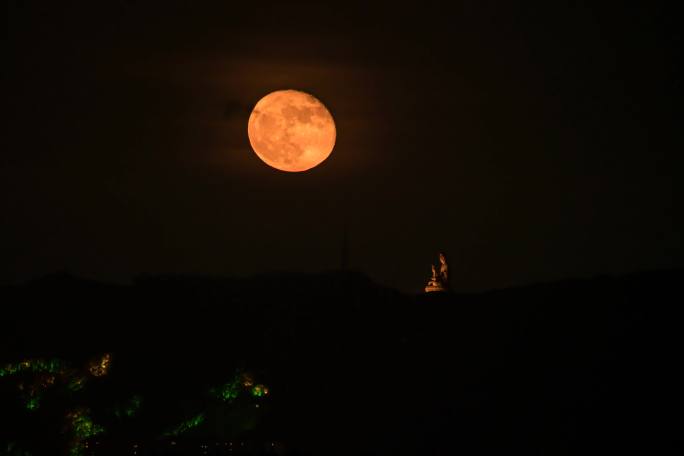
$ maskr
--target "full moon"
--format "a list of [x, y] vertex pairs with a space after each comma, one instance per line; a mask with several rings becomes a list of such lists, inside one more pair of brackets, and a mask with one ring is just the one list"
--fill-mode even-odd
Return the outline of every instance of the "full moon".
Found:
[[248, 122], [248, 135], [251, 146], [258, 157], [268, 165], [279, 170], [290, 172], [299, 172], [308, 170], [320, 164], [331, 154], [336, 138], [336, 130], [334, 121], [329, 111], [319, 100], [309, 94], [294, 90], [280, 90], [271, 93], [260, 99], [253, 109]]

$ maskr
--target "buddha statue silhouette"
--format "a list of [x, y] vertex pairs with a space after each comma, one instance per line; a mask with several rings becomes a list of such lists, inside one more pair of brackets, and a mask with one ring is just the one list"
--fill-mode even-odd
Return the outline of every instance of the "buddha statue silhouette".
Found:
[[449, 291], [448, 263], [447, 262], [446, 257], [443, 253], [439, 253], [439, 267], [431, 264], [432, 275], [425, 288], [425, 292]]

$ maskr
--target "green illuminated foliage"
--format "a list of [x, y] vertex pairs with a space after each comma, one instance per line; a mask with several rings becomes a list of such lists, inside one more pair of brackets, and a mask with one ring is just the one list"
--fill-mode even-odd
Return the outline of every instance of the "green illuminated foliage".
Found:
[[234, 379], [216, 388], [212, 388], [210, 392], [213, 396], [225, 402], [231, 401], [236, 398], [239, 394], [242, 388], [242, 384], [239, 377], [235, 377]]
[[201, 413], [181, 423], [177, 426], [166, 432], [163, 435], [167, 437], [175, 437], [183, 434], [197, 427], [203, 423], [205, 418], [205, 413]]
[[269, 394], [269, 389], [262, 384], [255, 385], [252, 376], [248, 373], [244, 373], [238, 372], [232, 380], [218, 387], [210, 389], [210, 394], [216, 398], [224, 402], [229, 402], [236, 398], [244, 391], [250, 394], [254, 397], [262, 397]]
[[95, 424], [89, 414], [91, 412], [86, 408], [80, 408], [67, 414], [67, 419], [75, 437], [80, 440], [85, 440], [104, 432], [104, 429], [100, 426]]
[[82, 376], [74, 375], [68, 380], [67, 387], [70, 390], [74, 392], [82, 390], [84, 387], [87, 379], [86, 378]]
[[31, 359], [22, 361], [18, 363], [13, 363], [7, 364], [0, 369], [0, 377], [10, 376], [25, 372], [40, 373], [50, 373], [55, 374], [62, 373], [66, 365], [61, 360], [57, 359], [43, 360], [45, 359]]
[[136, 395], [127, 401], [122, 405], [117, 407], [114, 412], [115, 416], [118, 418], [131, 418], [135, 416], [138, 412], [141, 407], [142, 403], [142, 396]]
[[[241, 394], [247, 393], [254, 397], [262, 397], [269, 394], [268, 388], [262, 384], [255, 385], [252, 376], [248, 373], [237, 371], [234, 377], [229, 381], [219, 386], [209, 390], [210, 395], [223, 402], [231, 402]], [[181, 435], [198, 426], [205, 420], [205, 413], [201, 413], [185, 421], [174, 428], [162, 434], [167, 437], [173, 437]]]
[[261, 384], [259, 384], [252, 387], [251, 392], [252, 396], [257, 397], [261, 397], [265, 396], [269, 394], [269, 392], [268, 388]]
[[[52, 405], [59, 406], [73, 400], [77, 400], [76, 404], [82, 404], [92, 395], [76, 394], [97, 383], [100, 377], [109, 375], [112, 359], [111, 354], [104, 354], [85, 363], [78, 369], [59, 359], [28, 359], [0, 366], [0, 377], [14, 376], [15, 391], [27, 412], [33, 412], [41, 407], [49, 409]], [[71, 409], [64, 416], [64, 423], [59, 426], [68, 445], [68, 455], [73, 456], [82, 456], [88, 452], [89, 440], [105, 432], [104, 427], [93, 422], [90, 408], [80, 406]], [[213, 400], [207, 401], [207, 396], [203, 398], [205, 405], [219, 406], [216, 402], [230, 403], [242, 396], [249, 398], [263, 398], [269, 394], [268, 388], [262, 384], [257, 384], [251, 374], [238, 370], [228, 381], [208, 390]], [[124, 425], [123, 421], [136, 417], [142, 408], [143, 398], [139, 395], [135, 395], [114, 406], [105, 406], [108, 411], [121, 420], [119, 424]], [[205, 421], [205, 411], [196, 414], [162, 434], [166, 437], [178, 437], [202, 425]], [[32, 413], [31, 416], [41, 418], [46, 414]], [[55, 416], [54, 411], [45, 411], [50, 416]]]
[[81, 456], [84, 452], [87, 440], [97, 435], [104, 433], [105, 430], [102, 426], [95, 424], [90, 416], [90, 409], [82, 407], [67, 413], [66, 418], [67, 426], [72, 436], [69, 452], [69, 456]]
[[29, 398], [26, 402], [25, 406], [27, 410], [31, 411], [36, 410], [39, 406], [40, 400], [39, 396], [36, 396]]

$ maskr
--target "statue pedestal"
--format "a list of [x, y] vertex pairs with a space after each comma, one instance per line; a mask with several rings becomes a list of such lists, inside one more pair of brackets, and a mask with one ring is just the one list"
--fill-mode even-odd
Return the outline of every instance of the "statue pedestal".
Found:
[[442, 292], [447, 291], [446, 287], [441, 283], [436, 281], [431, 281], [426, 285], [425, 290], [426, 293], [433, 292]]

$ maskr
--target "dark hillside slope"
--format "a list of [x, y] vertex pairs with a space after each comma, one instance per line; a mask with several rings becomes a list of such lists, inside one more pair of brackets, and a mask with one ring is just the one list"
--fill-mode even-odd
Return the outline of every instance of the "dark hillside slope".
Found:
[[[673, 454], [681, 407], [682, 289], [684, 274], [679, 270], [553, 283], [483, 293], [408, 296], [376, 285], [363, 276], [351, 273], [265, 276], [242, 280], [202, 277], [146, 277], [129, 286], [108, 285], [60, 275], [2, 291], [3, 310], [0, 363], [35, 357], [61, 357], [78, 364], [100, 353], [111, 352], [114, 359], [108, 394], [90, 396], [94, 408], [107, 409], [107, 401], [121, 392], [141, 392], [149, 408], [135, 438], [154, 439], [155, 423], [196, 400], [198, 393], [223, 381], [238, 368], [248, 369], [269, 385], [272, 392], [249, 435], [258, 439], [276, 439], [291, 451], [313, 454], [427, 454], [524, 452], [528, 454]], [[26, 413], [17, 406], [3, 408], [4, 421]], [[218, 438], [212, 429], [205, 429], [202, 438]]]

